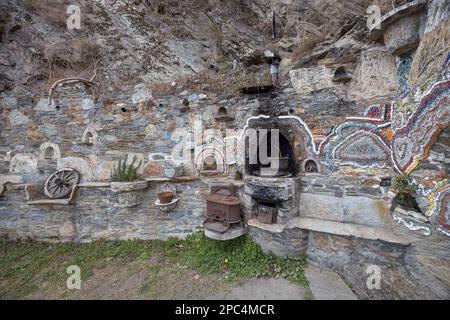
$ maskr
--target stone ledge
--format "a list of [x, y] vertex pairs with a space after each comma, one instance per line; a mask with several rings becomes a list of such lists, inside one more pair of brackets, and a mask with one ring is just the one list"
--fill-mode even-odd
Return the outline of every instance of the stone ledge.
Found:
[[231, 226], [229, 230], [224, 233], [221, 233], [206, 229], [207, 228], [204, 229], [205, 235], [206, 237], [217, 240], [221, 241], [225, 241], [237, 238], [247, 233], [247, 231], [245, 227], [238, 225], [236, 226]]
[[41, 200], [36, 200], [27, 202], [28, 205], [69, 205], [71, 204], [71, 200], [69, 199], [39, 199]]
[[284, 225], [278, 224], [266, 224], [262, 223], [255, 219], [249, 219], [247, 223], [249, 227], [254, 227], [262, 230], [271, 232], [272, 233], [282, 233], [284, 230]]
[[381, 38], [385, 29], [390, 25], [399, 19], [403, 17], [411, 15], [415, 13], [419, 12], [426, 7], [427, 0], [414, 0], [399, 7], [382, 16], [380, 24], [381, 29], [377, 29], [376, 26], [369, 30], [369, 39], [375, 41]]
[[394, 234], [388, 230], [379, 229], [362, 225], [353, 224], [309, 218], [294, 218], [286, 225], [285, 229], [292, 229], [296, 228], [313, 231], [338, 235], [351, 237], [355, 237], [370, 240], [379, 240], [391, 243], [403, 245], [410, 245], [410, 242], [406, 238]]
[[186, 176], [184, 177], [171, 178], [157, 177], [149, 177], [142, 179], [148, 182], [186, 182], [200, 180], [200, 177], [196, 176]]
[[84, 182], [86, 183], [82, 183], [78, 184], [78, 187], [83, 188], [109, 188], [111, 185], [111, 183], [105, 182]]

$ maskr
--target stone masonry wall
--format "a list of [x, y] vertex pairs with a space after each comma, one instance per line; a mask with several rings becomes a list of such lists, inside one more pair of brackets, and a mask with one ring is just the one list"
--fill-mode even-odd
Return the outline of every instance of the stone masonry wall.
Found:
[[9, 191], [0, 199], [0, 214], [2, 218], [0, 224], [0, 233], [12, 239], [25, 239], [29, 238], [44, 241], [65, 241], [88, 242], [104, 239], [116, 240], [135, 239], [165, 239], [170, 236], [184, 237], [200, 228], [203, 222], [205, 214], [205, 195], [209, 193], [208, 181], [197, 181], [186, 183], [176, 183], [177, 195], [181, 200], [175, 210], [167, 213], [159, 211], [155, 204], [160, 183], [150, 183], [148, 189], [141, 194], [142, 203], [137, 206], [129, 207], [123, 207], [118, 201], [118, 195], [112, 192], [110, 187], [80, 187], [73, 204], [65, 205], [57, 205], [27, 204], [24, 189]]

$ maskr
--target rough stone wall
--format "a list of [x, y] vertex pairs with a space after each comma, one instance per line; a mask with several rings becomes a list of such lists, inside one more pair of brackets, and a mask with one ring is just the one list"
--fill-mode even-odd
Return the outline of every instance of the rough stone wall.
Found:
[[[380, 241], [365, 240], [349, 237], [345, 237], [322, 233], [310, 232], [308, 247], [308, 256], [311, 263], [327, 267], [339, 273], [359, 297], [366, 299], [449, 299], [449, 293], [448, 288], [449, 284], [448, 273], [444, 272], [450, 267], [448, 256], [445, 252], [447, 246], [443, 235], [431, 240], [418, 237], [410, 246], [397, 245]], [[379, 268], [381, 279], [380, 288], [370, 290], [366, 284], [369, 276], [373, 271], [369, 266], [375, 266]]]
[[114, 240], [137, 239], [165, 239], [170, 236], [183, 237], [200, 229], [205, 217], [205, 197], [211, 191], [208, 181], [198, 181], [186, 183], [176, 183], [177, 193], [176, 197], [181, 199], [176, 209], [171, 212], [162, 212], [155, 206], [158, 190], [161, 184], [156, 182], [150, 183], [148, 189], [144, 190], [140, 196], [141, 202], [138, 206], [126, 207], [119, 201], [120, 194], [113, 193], [109, 186], [103, 187], [79, 187], [74, 203], [65, 205], [51, 204], [28, 204], [23, 188], [9, 191], [0, 199], [1, 216], [0, 229], [2, 236], [6, 236], [12, 239], [32, 239], [55, 242], [65, 241], [88, 242], [104, 239]]
[[[196, 120], [202, 120], [203, 140], [199, 145], [224, 149], [224, 140], [213, 138], [213, 131], [237, 130], [231, 134], [236, 139], [249, 117], [257, 116], [272, 102], [283, 114], [302, 118], [312, 132], [321, 174], [299, 174], [300, 187], [294, 198], [300, 202], [300, 209], [286, 215], [294, 221], [273, 227], [249, 225], [249, 232], [266, 250], [282, 255], [298, 255], [306, 252], [312, 262], [338, 271], [362, 298], [448, 298], [449, 243], [448, 124], [449, 88], [448, 5], [439, 1], [429, 1], [419, 46], [409, 55], [411, 66], [403, 74], [397, 70], [404, 58], [393, 57], [381, 44], [368, 43], [362, 19], [364, 5], [350, 1], [334, 2], [332, 11], [309, 10], [308, 5], [324, 9], [331, 1], [305, 1], [305, 7], [278, 1], [255, 1], [249, 6], [262, 17], [270, 17], [271, 9], [276, 7], [283, 29], [280, 45], [283, 49], [282, 84], [271, 102], [271, 94], [233, 96], [228, 93], [210, 92], [207, 84], [175, 94], [162, 94], [150, 90], [146, 80], [168, 78], [187, 70], [197, 72], [203, 64], [195, 41], [203, 42], [201, 33], [211, 22], [206, 12], [189, 18], [196, 39], [185, 39], [180, 47], [172, 38], [162, 45], [158, 57], [142, 53], [148, 44], [145, 37], [155, 31], [151, 26], [142, 27], [143, 10], [120, 0], [112, 10], [137, 10], [139, 19], [121, 34], [107, 40], [122, 44], [110, 58], [114, 62], [105, 72], [107, 94], [99, 95], [95, 86], [79, 83], [63, 84], [53, 92], [49, 103], [47, 91], [34, 89], [28, 85], [12, 90], [9, 78], [29, 80], [33, 75], [26, 63], [19, 66], [2, 51], [0, 63], [0, 235], [49, 241], [90, 241], [98, 239], [163, 239], [170, 235], [184, 236], [196, 230], [205, 217], [205, 198], [212, 184], [233, 183], [242, 186], [245, 182], [233, 180], [236, 168], [234, 159], [226, 159], [226, 173], [207, 178], [201, 175], [195, 163], [184, 161], [186, 177], [201, 176], [202, 180], [170, 181], [178, 190], [179, 204], [171, 213], [162, 213], [154, 204], [162, 182], [149, 181], [147, 190], [138, 192], [142, 203], [132, 207], [123, 207], [120, 194], [114, 193], [109, 185], [95, 185], [98, 181], [109, 182], [111, 170], [117, 160], [135, 155], [143, 161], [143, 178], [162, 178], [164, 161], [183, 139], [192, 142]], [[82, 181], [71, 204], [34, 204], [25, 190], [27, 184], [39, 190], [51, 171], [69, 166], [81, 172]], [[389, 212], [392, 197], [380, 183], [382, 178], [392, 177], [396, 173], [409, 173], [420, 186], [419, 204], [422, 210], [420, 217], [400, 216]], [[231, 27], [233, 23], [225, 23], [225, 46], [245, 64], [251, 64], [261, 40], [249, 26]], [[296, 34], [289, 26], [307, 12], [309, 20], [299, 28], [319, 37], [333, 31], [329, 38], [296, 60], [289, 56], [294, 47]], [[384, 276], [382, 291], [368, 291], [365, 285], [367, 267], [371, 264], [381, 266]], [[14, 35], [26, 34], [28, 29], [14, 28], [15, 17], [2, 40], [9, 43], [3, 50], [20, 52], [27, 41], [25, 35], [18, 44]], [[301, 219], [313, 219], [336, 227], [321, 231], [305, 228]], [[386, 233], [403, 235], [410, 244], [385, 241]], [[323, 28], [311, 22], [316, 18], [322, 23], [341, 11], [347, 12]], [[251, 210], [251, 196], [240, 191], [244, 211]], [[187, 142], [185, 150], [190, 161], [198, 155], [193, 145]], [[360, 232], [357, 236], [340, 234], [361, 229], [375, 233], [369, 237]], [[227, 121], [218, 117], [221, 106], [227, 109]], [[123, 23], [114, 19], [112, 30], [118, 30]], [[124, 84], [120, 90], [115, 90], [113, 84]], [[87, 143], [88, 134], [92, 134], [93, 144]], [[26, 51], [26, 59], [32, 59], [33, 53]], [[125, 79], [139, 73], [130, 83]], [[49, 146], [53, 155], [45, 156]], [[347, 18], [356, 22], [344, 23]]]
[[311, 174], [306, 174], [301, 180], [302, 186], [300, 200], [300, 216], [346, 223], [356, 224], [380, 228], [385, 228], [389, 229], [392, 222], [389, 203], [388, 188], [380, 186], [381, 179], [376, 176], [361, 177], [341, 176], [327, 176]]

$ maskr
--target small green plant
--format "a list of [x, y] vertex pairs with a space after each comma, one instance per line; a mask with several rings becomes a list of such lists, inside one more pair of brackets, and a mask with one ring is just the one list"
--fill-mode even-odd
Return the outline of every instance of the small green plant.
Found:
[[392, 185], [391, 189], [399, 193], [408, 194], [413, 194], [416, 192], [417, 186], [414, 184], [410, 183], [407, 175], [405, 174], [401, 174], [393, 177], [392, 181]]
[[412, 210], [421, 212], [415, 199], [416, 190], [418, 186], [410, 182], [406, 174], [402, 174], [393, 177], [391, 189], [395, 192], [397, 192], [397, 203], [400, 205]]
[[142, 163], [142, 160], [137, 163], [137, 165], [135, 165], [137, 161], [137, 156], [134, 156], [132, 162], [128, 164], [126, 160], [119, 160], [118, 166], [114, 166], [113, 171], [111, 176], [111, 180], [115, 182], [130, 182], [134, 181], [139, 177], [138, 170]]

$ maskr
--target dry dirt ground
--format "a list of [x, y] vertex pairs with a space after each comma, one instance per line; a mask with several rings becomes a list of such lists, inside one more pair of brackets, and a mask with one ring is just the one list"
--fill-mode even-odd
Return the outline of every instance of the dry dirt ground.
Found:
[[[2, 242], [0, 248], [0, 299], [95, 299], [155, 299], [174, 299], [265, 300], [292, 299], [296, 300], [311, 299], [354, 299], [355, 297], [339, 276], [307, 265], [304, 259], [282, 258], [265, 255], [257, 245], [247, 238], [243, 238], [226, 243], [215, 242], [207, 239], [200, 235], [195, 235], [184, 241], [173, 239], [167, 242], [155, 241], [129, 241], [103, 242], [87, 244], [47, 244], [30, 242], [22, 243]], [[67, 288], [67, 279], [72, 276], [67, 273], [67, 268], [74, 265], [78, 266], [81, 274], [81, 286], [80, 290]]]
[[224, 280], [221, 275], [200, 275], [179, 264], [174, 265], [169, 262], [162, 262], [154, 258], [144, 260], [128, 261], [124, 259], [111, 259], [105, 262], [105, 266], [99, 267], [93, 270], [92, 275], [82, 282], [81, 290], [68, 290], [64, 279], [58, 283], [44, 281], [42, 275], [37, 275], [35, 279], [37, 290], [23, 298], [28, 299], [153, 299], [203, 299], [222, 290], [228, 290], [232, 284]]

